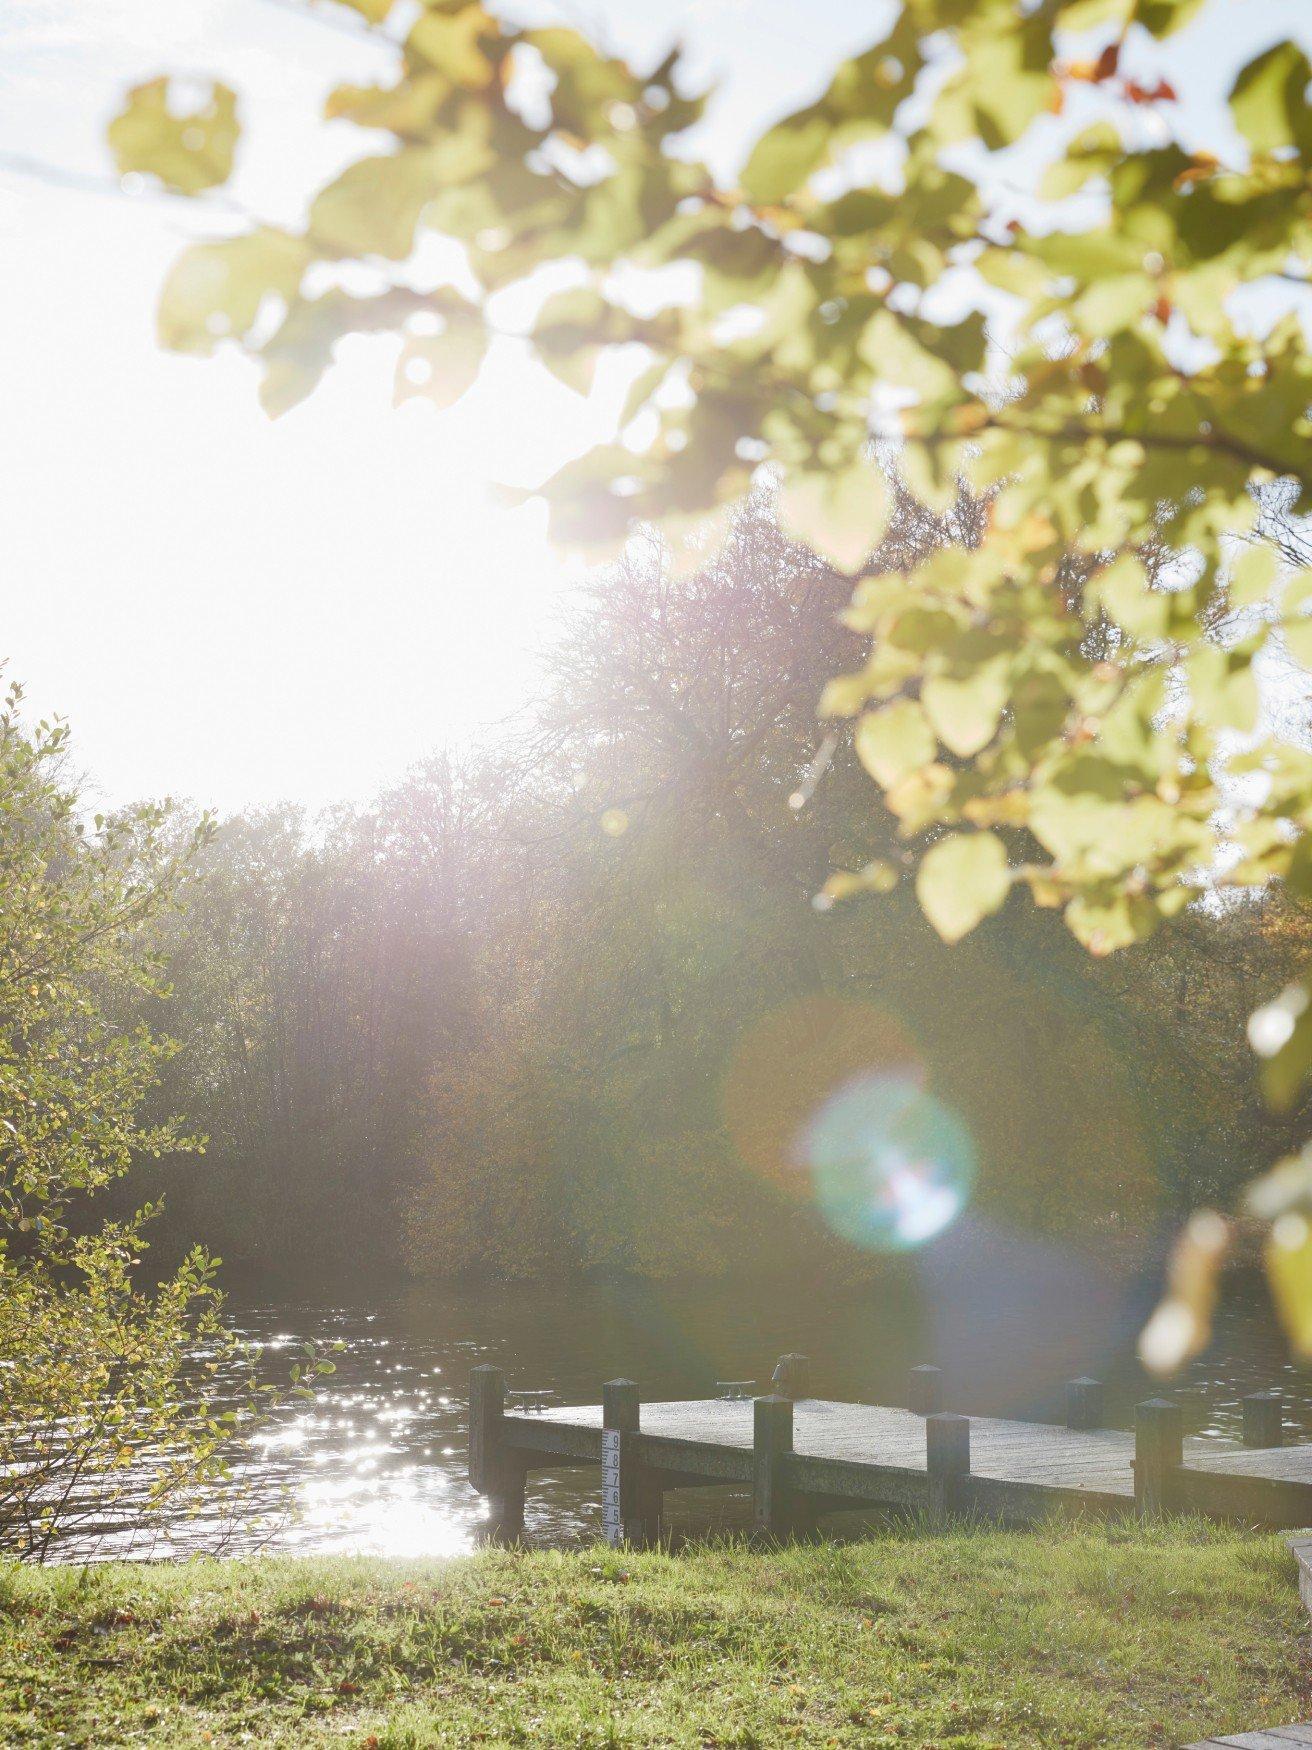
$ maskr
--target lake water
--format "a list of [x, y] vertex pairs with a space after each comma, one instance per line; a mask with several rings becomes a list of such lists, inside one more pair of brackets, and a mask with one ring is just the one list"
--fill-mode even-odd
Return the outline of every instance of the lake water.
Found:
[[[379, 1293], [362, 1282], [292, 1298], [248, 1290], [231, 1297], [231, 1319], [243, 1333], [268, 1345], [273, 1369], [302, 1341], [342, 1342], [335, 1374], [318, 1383], [315, 1400], [290, 1407], [254, 1456], [244, 1481], [268, 1519], [259, 1536], [264, 1546], [289, 1551], [426, 1555], [459, 1553], [476, 1543], [483, 1509], [464, 1478], [467, 1370], [479, 1361], [497, 1363], [513, 1388], [550, 1390], [563, 1402], [598, 1401], [604, 1379], [633, 1376], [648, 1399], [715, 1394], [717, 1381], [754, 1379], [766, 1390], [774, 1360], [791, 1349], [810, 1355], [816, 1394], [885, 1403], [904, 1402], [908, 1367], [929, 1360], [944, 1369], [945, 1408], [1056, 1420], [1066, 1378], [1090, 1372], [1107, 1380], [1109, 1423], [1129, 1427], [1137, 1399], [1161, 1391], [1133, 1362], [1133, 1337], [1153, 1299], [1150, 1283], [1114, 1273], [1053, 1243], [1015, 1238], [968, 1220], [911, 1261], [898, 1260], [874, 1288], [635, 1285], [410, 1286]], [[1279, 1384], [1287, 1393], [1291, 1438], [1312, 1438], [1312, 1377], [1291, 1365], [1259, 1284], [1231, 1284], [1209, 1351], [1171, 1383], [1191, 1432], [1221, 1438], [1238, 1434], [1242, 1395]], [[599, 1528], [596, 1475], [585, 1469], [530, 1476], [525, 1533], [534, 1541], [562, 1543], [592, 1536]], [[666, 1497], [674, 1529], [687, 1533], [746, 1525], [746, 1502], [728, 1491], [693, 1491]], [[219, 1497], [214, 1515], [181, 1522], [148, 1544], [126, 1531], [100, 1540], [96, 1555], [180, 1553], [207, 1543], [227, 1503]], [[250, 1543], [244, 1512], [231, 1548]]]

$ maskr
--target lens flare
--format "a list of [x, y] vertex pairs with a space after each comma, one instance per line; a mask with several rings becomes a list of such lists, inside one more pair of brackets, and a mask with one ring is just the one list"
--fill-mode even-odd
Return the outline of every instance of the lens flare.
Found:
[[822, 996], [794, 999], [755, 1018], [738, 1041], [722, 1088], [722, 1110], [738, 1159], [773, 1187], [801, 1201], [811, 1198], [810, 1174], [796, 1143], [810, 1120], [837, 1093], [862, 1076], [896, 1076], [909, 1085], [919, 1085], [925, 1080], [917, 1045], [898, 1018], [865, 1002]]
[[976, 1159], [972, 1138], [957, 1116], [909, 1077], [893, 1074], [861, 1076], [840, 1087], [805, 1126], [799, 1138], [799, 1154], [810, 1173], [817, 1204], [831, 1226], [841, 1237], [874, 1251], [912, 1250], [942, 1232], [965, 1208], [975, 1179]]

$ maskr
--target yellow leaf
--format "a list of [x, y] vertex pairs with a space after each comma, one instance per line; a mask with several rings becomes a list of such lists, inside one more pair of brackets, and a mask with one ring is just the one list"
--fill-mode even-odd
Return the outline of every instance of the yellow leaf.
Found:
[[239, 131], [234, 90], [224, 84], [212, 82], [207, 101], [197, 108], [179, 113], [171, 108], [170, 82], [163, 76], [132, 88], [123, 111], [110, 123], [106, 136], [121, 175], [134, 173], [154, 175], [169, 188], [190, 196], [224, 183], [231, 172]]
[[987, 663], [965, 678], [934, 676], [927, 680], [922, 689], [924, 708], [938, 736], [951, 751], [962, 757], [969, 757], [980, 751], [993, 737], [1007, 701], [1010, 662]]
[[818, 708], [818, 715], [823, 718], [839, 716], [853, 716], [860, 710], [870, 695], [870, 686], [866, 676], [862, 673], [836, 677], [827, 683], [822, 693]]
[[1278, 1217], [1273, 1225], [1264, 1256], [1267, 1274], [1277, 1312], [1291, 1344], [1301, 1357], [1312, 1356], [1312, 1225], [1302, 1213], [1289, 1212]]
[[1229, 582], [1229, 594], [1232, 605], [1238, 607], [1254, 605], [1268, 599], [1278, 570], [1278, 555], [1270, 546], [1247, 545], [1231, 567]]
[[423, 60], [457, 85], [476, 90], [484, 89], [492, 81], [493, 67], [485, 48], [486, 40], [496, 38], [496, 23], [476, 0], [470, 0], [457, 10], [446, 9], [429, 11], [415, 23], [406, 41], [407, 51]]
[[885, 803], [899, 821], [900, 836], [911, 838], [937, 820], [943, 806], [953, 787], [953, 775], [947, 767], [938, 763], [933, 763], [912, 773], [885, 792]]
[[892, 500], [884, 476], [873, 463], [860, 459], [846, 466], [820, 472], [791, 474], [780, 491], [779, 521], [785, 532], [848, 574], [858, 571], [886, 531]]
[[896, 886], [899, 878], [897, 869], [885, 861], [876, 859], [858, 871], [837, 871], [828, 878], [816, 903], [817, 909], [826, 910], [833, 902], [847, 898], [859, 893], [888, 893]]
[[932, 760], [936, 751], [936, 741], [922, 707], [911, 699], [902, 699], [861, 717], [855, 735], [855, 748], [862, 765], [882, 785], [888, 788]]
[[421, 215], [433, 197], [491, 168], [495, 161], [494, 150], [483, 136], [465, 131], [429, 144], [405, 146], [393, 153], [355, 161], [316, 196], [310, 208], [309, 229], [313, 238], [346, 255], [378, 255], [399, 261], [410, 254]]
[[1165, 632], [1170, 610], [1169, 597], [1151, 589], [1142, 561], [1128, 553], [1118, 557], [1095, 581], [1095, 594], [1102, 607], [1119, 626], [1135, 639], [1150, 640], [1159, 637]]
[[953, 833], [933, 846], [923, 857], [916, 879], [916, 892], [923, 911], [943, 939], [952, 944], [966, 935], [986, 916], [999, 910], [1007, 898], [1011, 880], [1004, 843], [993, 833], [986, 832]]
[[448, 319], [446, 329], [434, 336], [409, 336], [398, 360], [393, 401], [397, 405], [416, 396], [423, 396], [439, 408], [446, 408], [460, 398], [476, 379], [486, 350], [486, 331], [481, 321], [471, 313]]
[[223, 338], [242, 338], [253, 328], [266, 296], [278, 296], [288, 302], [295, 296], [312, 253], [304, 240], [273, 228], [266, 227], [219, 243], [199, 245], [185, 250], [171, 268], [162, 290], [156, 326], [160, 344], [172, 350], [208, 355]]

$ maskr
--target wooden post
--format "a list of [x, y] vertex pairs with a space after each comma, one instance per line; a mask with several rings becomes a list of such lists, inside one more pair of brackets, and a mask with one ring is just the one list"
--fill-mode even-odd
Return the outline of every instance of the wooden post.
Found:
[[606, 1382], [603, 1388], [602, 1475], [603, 1524], [605, 1540], [614, 1545], [625, 1543], [637, 1545], [658, 1539], [660, 1528], [661, 1491], [642, 1463], [639, 1390], [636, 1383], [625, 1378]]
[[1177, 1495], [1177, 1478], [1183, 1462], [1183, 1419], [1180, 1407], [1166, 1399], [1151, 1399], [1136, 1405], [1134, 1477], [1136, 1510], [1144, 1517], [1159, 1516], [1173, 1509]]
[[774, 1369], [771, 1382], [776, 1393], [793, 1401], [811, 1396], [810, 1369], [810, 1359], [803, 1354], [791, 1352], [780, 1357]]
[[753, 1519], [757, 1535], [779, 1539], [787, 1536], [794, 1528], [793, 1500], [788, 1470], [793, 1448], [793, 1405], [791, 1399], [776, 1394], [755, 1398], [753, 1408]]
[[1278, 1389], [1246, 1396], [1242, 1401], [1243, 1411], [1243, 1443], [1245, 1447], [1262, 1448], [1280, 1447], [1283, 1442], [1283, 1395]]
[[1067, 1382], [1066, 1391], [1066, 1420], [1068, 1428], [1074, 1430], [1092, 1430], [1103, 1427], [1104, 1408], [1103, 1387], [1101, 1382], [1091, 1377], [1083, 1376]]
[[499, 1452], [505, 1390], [504, 1374], [501, 1369], [490, 1365], [478, 1365], [471, 1370], [469, 1392], [468, 1467], [470, 1484], [481, 1494], [489, 1494]]
[[928, 1511], [932, 1520], [940, 1522], [961, 1507], [961, 1483], [970, 1473], [970, 1421], [968, 1417], [947, 1413], [930, 1413], [925, 1418]]
[[911, 1412], [924, 1416], [930, 1416], [941, 1408], [941, 1369], [932, 1365], [918, 1365], [909, 1370], [908, 1404]]
[[474, 1367], [470, 1374], [468, 1448], [468, 1472], [471, 1485], [489, 1501], [488, 1536], [499, 1540], [519, 1538], [523, 1529], [525, 1466], [519, 1455], [506, 1449], [502, 1436], [505, 1393], [503, 1370], [489, 1364]]

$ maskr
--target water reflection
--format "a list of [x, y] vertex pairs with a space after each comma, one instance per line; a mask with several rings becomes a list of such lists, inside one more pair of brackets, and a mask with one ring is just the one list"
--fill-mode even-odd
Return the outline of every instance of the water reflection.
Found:
[[[1136, 1324], [1152, 1288], [1073, 1261], [1061, 1246], [1012, 1240], [968, 1217], [906, 1264], [892, 1268], [884, 1288], [823, 1297], [813, 1288], [578, 1286], [411, 1290], [375, 1299], [364, 1288], [333, 1300], [233, 1298], [233, 1321], [244, 1335], [270, 1345], [271, 1358], [303, 1341], [343, 1342], [335, 1374], [316, 1382], [314, 1400], [292, 1406], [260, 1442], [242, 1476], [253, 1505], [227, 1547], [407, 1556], [456, 1554], [474, 1545], [483, 1509], [465, 1480], [465, 1383], [470, 1365], [489, 1360], [504, 1367], [511, 1387], [551, 1390], [561, 1401], [597, 1401], [602, 1380], [628, 1373], [650, 1398], [713, 1395], [717, 1378], [767, 1379], [776, 1356], [791, 1349], [810, 1353], [819, 1394], [878, 1402], [903, 1402], [907, 1367], [930, 1360], [943, 1367], [946, 1403], [963, 1411], [1052, 1417], [1059, 1413], [1062, 1385], [1073, 1373], [1096, 1372], [1107, 1380], [1108, 1419], [1128, 1427], [1134, 1401], [1160, 1389], [1140, 1373], [1131, 1353]], [[1286, 1390], [1295, 1437], [1312, 1438], [1312, 1379], [1290, 1363], [1259, 1290], [1231, 1293], [1218, 1318], [1214, 1342], [1175, 1385], [1192, 1432], [1235, 1438], [1243, 1394], [1277, 1384]], [[568, 1470], [531, 1478], [525, 1531], [534, 1540], [566, 1542], [598, 1533], [596, 1478]], [[124, 1530], [64, 1555], [179, 1554], [212, 1542], [223, 1526], [224, 1500], [218, 1497], [200, 1518], [182, 1521], [146, 1547]], [[716, 1490], [671, 1497], [671, 1520], [684, 1531], [745, 1523], [745, 1504]], [[295, 1505], [291, 1518], [277, 1512], [286, 1485]]]

